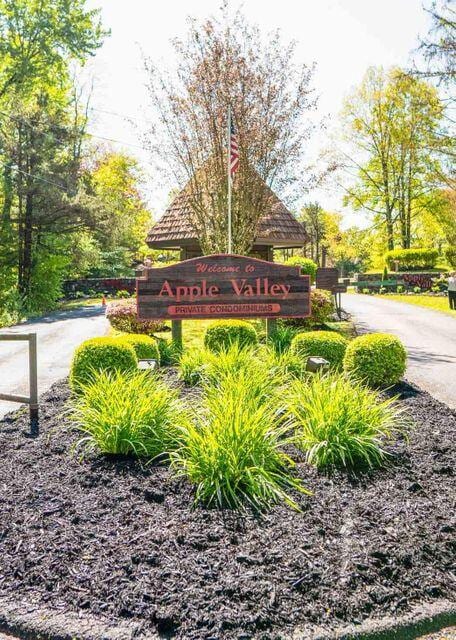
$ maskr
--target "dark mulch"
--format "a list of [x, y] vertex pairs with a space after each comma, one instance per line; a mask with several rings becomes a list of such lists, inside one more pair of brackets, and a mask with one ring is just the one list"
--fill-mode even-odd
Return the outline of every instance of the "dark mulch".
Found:
[[315, 496], [299, 498], [304, 512], [300, 514], [279, 505], [261, 518], [250, 515], [243, 518], [201, 508], [192, 510], [192, 490], [184, 481], [175, 481], [165, 466], [142, 467], [136, 460], [95, 458], [81, 462], [69, 452], [77, 436], [66, 428], [68, 420], [61, 415], [68, 397], [67, 385], [60, 383], [42, 398], [40, 438], [26, 437], [27, 417], [13, 415], [0, 422], [0, 511], [0, 592], [58, 608], [107, 616], [114, 620], [143, 620], [145, 629], [156, 630], [164, 636], [189, 639], [230, 638], [278, 639], [297, 626], [318, 623], [330, 627], [386, 614], [397, 616], [421, 602], [454, 597], [455, 521], [454, 445], [456, 436], [456, 414], [432, 398], [404, 384], [397, 388], [416, 423], [409, 445], [397, 444], [394, 462], [389, 468], [355, 478], [339, 472], [330, 478], [300, 464], [298, 471]]

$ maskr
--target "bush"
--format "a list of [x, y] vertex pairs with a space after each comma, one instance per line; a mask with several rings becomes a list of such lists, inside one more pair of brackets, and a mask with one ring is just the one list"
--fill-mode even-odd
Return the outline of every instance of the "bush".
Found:
[[208, 349], [200, 349], [196, 348], [185, 351], [182, 355], [179, 362], [179, 376], [187, 385], [192, 386], [199, 384], [203, 382], [210, 383], [216, 383], [226, 377], [231, 375], [235, 375], [239, 372], [249, 370], [252, 376], [256, 375], [256, 370], [262, 365], [253, 347], [242, 347], [236, 341], [233, 344], [216, 352], [211, 351]]
[[391, 269], [395, 269], [395, 263], [398, 262], [399, 270], [403, 271], [410, 269], [431, 269], [435, 267], [438, 259], [438, 251], [434, 249], [416, 248], [418, 249], [395, 249], [387, 252], [384, 257], [387, 266]]
[[70, 385], [73, 390], [79, 391], [81, 387], [91, 381], [96, 371], [112, 372], [117, 371], [125, 372], [137, 369], [137, 358], [133, 347], [117, 338], [101, 337], [87, 340], [77, 347], [74, 353], [70, 371]]
[[335, 313], [335, 309], [333, 297], [329, 291], [318, 289], [311, 289], [311, 316], [307, 318], [294, 318], [284, 319], [280, 321], [280, 326], [305, 327], [320, 326], [331, 320], [332, 315]]
[[173, 365], [178, 363], [182, 352], [182, 348], [176, 344], [171, 340], [166, 339], [157, 337], [156, 339], [159, 353], [159, 360], [161, 365]]
[[396, 398], [383, 399], [379, 393], [367, 388], [361, 383], [339, 374], [333, 373], [324, 375], [317, 374], [305, 383], [299, 380], [293, 381], [289, 391], [287, 412], [295, 429], [296, 446], [306, 453], [307, 462], [321, 468], [329, 466], [353, 467], [360, 464], [372, 467], [381, 463], [387, 454], [382, 445], [398, 434], [404, 432], [407, 423], [402, 412], [395, 404]]
[[137, 306], [134, 300], [111, 302], [107, 307], [106, 316], [113, 328], [123, 332], [128, 333], [151, 335], [157, 332], [164, 330], [167, 326], [160, 320], [139, 320], [137, 316]]
[[215, 352], [226, 349], [236, 342], [240, 347], [253, 346], [258, 343], [258, 336], [253, 326], [248, 322], [241, 320], [219, 320], [210, 324], [206, 330], [204, 338], [204, 343], [205, 347]]
[[296, 334], [296, 329], [290, 326], [278, 324], [276, 330], [272, 334], [269, 340], [270, 345], [274, 351], [278, 354], [283, 353], [288, 350], [291, 344], [292, 339]]
[[405, 372], [407, 354], [400, 340], [393, 335], [380, 333], [361, 335], [354, 339], [348, 346], [344, 360], [344, 367], [345, 371], [364, 381], [372, 387], [396, 384]]
[[184, 445], [171, 455], [172, 463], [178, 475], [187, 477], [196, 487], [195, 500], [221, 507], [239, 508], [249, 505], [256, 509], [263, 509], [281, 500], [296, 508], [296, 503], [287, 493], [289, 487], [304, 492], [301, 482], [290, 475], [289, 470], [294, 464], [281, 448], [289, 441], [287, 435], [289, 428], [287, 424], [277, 425], [277, 407], [267, 399], [275, 385], [268, 371], [264, 370], [253, 378], [248, 371], [241, 371], [234, 375], [225, 377], [216, 384], [210, 384], [205, 387], [203, 401], [203, 410], [198, 417], [196, 424], [188, 424], [184, 430]]
[[451, 246], [446, 248], [445, 253], [446, 258], [449, 264], [454, 268], [456, 268], [456, 247]]
[[318, 266], [314, 261], [308, 258], [300, 256], [292, 256], [285, 261], [286, 266], [299, 266], [301, 269], [301, 274], [305, 275], [309, 275], [312, 283], [315, 281], [316, 273]]
[[72, 416], [80, 431], [86, 435], [77, 443], [87, 451], [96, 450], [109, 454], [128, 454], [152, 459], [174, 450], [179, 446], [182, 427], [188, 419], [175, 391], [170, 390], [164, 383], [148, 372], [131, 371], [125, 372], [111, 372], [101, 371], [93, 375], [91, 381], [81, 386], [82, 394], [73, 401]]
[[305, 359], [311, 356], [315, 356], [324, 358], [330, 362], [331, 366], [338, 367], [342, 366], [343, 361], [348, 342], [347, 339], [338, 333], [330, 331], [311, 331], [297, 334], [293, 339], [291, 345], [291, 350], [298, 355]]
[[159, 364], [160, 360], [159, 349], [156, 340], [147, 335], [133, 334], [125, 334], [117, 337], [117, 340], [132, 346], [138, 359], [155, 359]]
[[115, 295], [117, 296], [115, 297], [120, 299], [123, 298], [129, 298], [131, 297], [130, 293], [126, 290], [118, 290]]

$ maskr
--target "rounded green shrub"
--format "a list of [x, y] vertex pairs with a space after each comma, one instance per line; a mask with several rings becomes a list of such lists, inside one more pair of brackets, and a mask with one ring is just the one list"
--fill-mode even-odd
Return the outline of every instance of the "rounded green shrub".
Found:
[[310, 331], [297, 334], [293, 339], [291, 345], [291, 351], [305, 358], [312, 356], [321, 357], [329, 361], [330, 365], [336, 367], [341, 367], [342, 365], [348, 342], [343, 336], [335, 332], [329, 331]]
[[346, 372], [364, 381], [370, 386], [374, 387], [394, 384], [399, 381], [405, 371], [407, 353], [401, 341], [393, 335], [381, 333], [361, 335], [354, 339], [348, 346], [344, 360], [344, 368]]
[[88, 383], [92, 378], [94, 371], [100, 371], [113, 372], [118, 371], [125, 372], [137, 369], [137, 357], [134, 349], [130, 344], [123, 342], [118, 338], [102, 337], [87, 340], [77, 347], [74, 353], [70, 371], [70, 385], [73, 390], [78, 391], [82, 385]]
[[234, 320], [219, 320], [210, 324], [206, 330], [204, 341], [205, 347], [216, 352], [222, 350], [228, 349], [232, 344], [237, 343], [240, 347], [253, 346], [258, 343], [258, 336], [253, 326], [248, 322], [241, 320]]
[[128, 334], [117, 337], [117, 340], [132, 346], [138, 359], [153, 359], [159, 362], [160, 360], [160, 355], [157, 343], [152, 337], [146, 335], [136, 334]]
[[308, 258], [301, 256], [292, 256], [285, 261], [286, 266], [299, 266], [301, 270], [301, 274], [310, 276], [311, 282], [315, 282], [316, 272], [318, 267], [316, 263], [312, 260]]
[[310, 293], [311, 309], [311, 316], [306, 318], [285, 318], [278, 322], [281, 326], [302, 327], [307, 327], [320, 326], [331, 320], [332, 317], [335, 312], [334, 300], [331, 292], [320, 289], [312, 289]]

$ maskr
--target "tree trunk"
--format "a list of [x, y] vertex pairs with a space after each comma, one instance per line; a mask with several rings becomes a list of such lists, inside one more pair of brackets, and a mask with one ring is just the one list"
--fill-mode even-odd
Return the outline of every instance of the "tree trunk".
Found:
[[11, 211], [13, 200], [13, 188], [12, 165], [12, 161], [8, 160], [4, 166], [3, 175], [3, 193], [4, 197], [2, 211], [2, 223], [5, 225], [9, 225], [11, 220]]

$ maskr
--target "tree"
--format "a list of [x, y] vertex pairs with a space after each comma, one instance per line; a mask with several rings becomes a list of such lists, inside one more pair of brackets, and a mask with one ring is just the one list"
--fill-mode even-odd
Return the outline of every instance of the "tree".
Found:
[[425, 59], [428, 64], [428, 68], [419, 72], [423, 76], [436, 79], [440, 82], [447, 84], [453, 83], [456, 78], [456, 11], [454, 5], [454, 0], [434, 0], [426, 10], [431, 18], [432, 24], [431, 29], [426, 39], [422, 40], [420, 50], [423, 54]]
[[393, 248], [398, 238], [404, 248], [410, 247], [412, 219], [426, 207], [432, 192], [436, 187], [436, 178], [439, 162], [438, 153], [448, 142], [439, 129], [443, 114], [443, 109], [436, 90], [432, 86], [397, 69], [385, 73], [382, 69], [370, 68], [358, 90], [346, 101], [343, 114], [343, 122], [349, 133], [351, 150], [344, 153], [344, 162], [347, 173], [356, 179], [356, 183], [348, 187], [345, 202], [351, 204], [356, 209], [364, 209], [374, 214], [374, 220], [385, 226], [388, 249]]
[[[7, 287], [0, 281], [0, 302], [4, 302], [6, 292], [30, 311], [46, 307], [45, 299], [51, 300], [55, 297], [68, 257], [67, 234], [78, 230], [86, 224], [90, 209], [80, 189], [81, 147], [86, 121], [77, 108], [69, 72], [70, 62], [82, 62], [100, 46], [104, 35], [98, 19], [98, 11], [85, 10], [85, 0], [13, 0], [0, 0], [0, 162], [3, 168], [3, 182], [0, 189], [1, 272], [10, 273]], [[54, 272], [56, 287], [52, 285]]]
[[298, 218], [304, 224], [309, 237], [309, 240], [306, 246], [306, 250], [310, 253], [310, 257], [317, 265], [322, 266], [322, 254], [325, 247], [324, 241], [326, 237], [326, 220], [325, 213], [321, 206], [318, 202], [314, 202], [305, 204]]
[[204, 252], [226, 251], [227, 245], [227, 110], [231, 104], [239, 143], [241, 162], [233, 184], [233, 243], [235, 252], [246, 253], [252, 245], [257, 225], [270, 197], [269, 187], [283, 188], [295, 179], [294, 171], [302, 156], [305, 141], [311, 132], [303, 116], [316, 105], [310, 86], [313, 68], [305, 65], [298, 67], [293, 63], [294, 45], [283, 46], [277, 33], [269, 36], [266, 44], [257, 27], [250, 26], [240, 12], [228, 17], [226, 6], [221, 21], [213, 18], [201, 25], [191, 22], [187, 40], [175, 42], [177, 69], [174, 76], [167, 70], [163, 72], [149, 60], [146, 65], [150, 98], [156, 114], [155, 126], [147, 140], [154, 156], [166, 160], [168, 172], [181, 188], [185, 186], [191, 209], [192, 220]]

